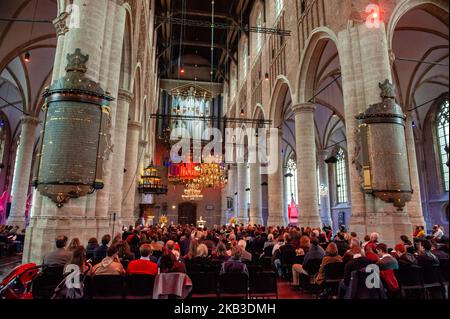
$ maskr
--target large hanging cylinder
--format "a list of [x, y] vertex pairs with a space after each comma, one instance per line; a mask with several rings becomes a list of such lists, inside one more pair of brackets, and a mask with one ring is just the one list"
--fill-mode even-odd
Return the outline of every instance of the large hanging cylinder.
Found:
[[365, 163], [363, 163], [364, 175], [364, 188], [367, 193], [370, 193], [386, 202], [391, 203], [400, 210], [404, 207], [406, 202], [410, 201], [412, 192], [405, 135], [405, 126], [406, 118], [401, 108], [395, 101], [395, 88], [387, 79], [384, 83], [380, 83], [382, 102], [372, 105], [363, 113], [357, 116], [362, 135], [362, 148], [364, 152]]
[[103, 162], [108, 159], [111, 148], [110, 137], [108, 133], [110, 125], [110, 111], [109, 104], [113, 99], [95, 82], [85, 77], [87, 69], [85, 64], [89, 60], [89, 55], [82, 55], [80, 49], [76, 49], [75, 53], [67, 55], [68, 63], [65, 76], [55, 81], [43, 94], [46, 103], [43, 108], [46, 112], [41, 151], [38, 155], [34, 177], [34, 185], [42, 195], [49, 197], [60, 207], [70, 199], [85, 196], [103, 187]]

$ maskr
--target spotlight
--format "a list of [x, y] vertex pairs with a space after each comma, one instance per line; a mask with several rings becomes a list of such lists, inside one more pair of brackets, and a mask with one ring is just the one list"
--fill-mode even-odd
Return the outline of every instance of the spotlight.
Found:
[[245, 115], [244, 109], [241, 109], [240, 115], [243, 116]]
[[26, 52], [24, 56], [24, 58], [25, 62], [29, 62], [31, 57], [31, 56], [29, 52]]
[[265, 80], [268, 81], [269, 81], [269, 73], [265, 73]]
[[180, 73], [183, 74], [185, 73], [185, 69], [183, 68], [181, 68]]

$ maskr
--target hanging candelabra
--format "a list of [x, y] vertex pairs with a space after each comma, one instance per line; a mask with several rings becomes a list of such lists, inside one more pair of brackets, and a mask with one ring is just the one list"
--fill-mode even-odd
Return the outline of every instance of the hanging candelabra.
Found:
[[139, 183], [139, 193], [144, 194], [162, 195], [166, 195], [168, 191], [168, 187], [162, 184], [160, 175], [158, 169], [154, 166], [152, 162], [149, 166], [144, 169], [144, 172]]

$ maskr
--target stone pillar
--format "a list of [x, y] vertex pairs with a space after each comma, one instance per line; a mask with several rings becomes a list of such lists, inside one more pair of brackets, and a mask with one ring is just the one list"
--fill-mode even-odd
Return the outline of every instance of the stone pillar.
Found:
[[17, 225], [22, 228], [25, 226], [25, 215], [26, 205], [30, 183], [30, 176], [33, 157], [36, 127], [40, 123], [37, 118], [29, 116], [25, 116], [21, 118], [21, 126], [20, 143], [17, 151], [14, 172], [13, 176], [11, 198], [12, 196], [12, 201], [10, 214], [6, 224]]
[[318, 154], [319, 175], [320, 187], [324, 187], [324, 193], [319, 189], [320, 203], [320, 217], [323, 224], [324, 225], [332, 226], [332, 221], [330, 207], [330, 198], [329, 193], [330, 195], [329, 184], [329, 174], [328, 165], [325, 161], [327, 157], [328, 153], [326, 150], [319, 150], [317, 156]]
[[126, 171], [124, 175], [124, 180], [122, 190], [123, 197], [122, 206], [122, 223], [125, 225], [135, 225], [134, 206], [135, 208], [136, 182], [139, 174], [138, 167], [138, 161], [139, 141], [141, 125], [139, 122], [128, 122], [128, 128], [126, 148], [125, 167]]
[[111, 183], [113, 186], [110, 192], [110, 199], [109, 214], [116, 213], [117, 219], [116, 219], [118, 227], [124, 225], [121, 220], [121, 214], [123, 195], [122, 191], [124, 179], [125, 157], [128, 127], [128, 120], [129, 106], [133, 98], [133, 94], [123, 89], [119, 90], [115, 126], [114, 142], [113, 163], [111, 177]]
[[273, 174], [268, 174], [268, 217], [267, 226], [287, 226], [287, 208], [284, 203], [284, 160], [281, 151], [281, 144], [282, 132], [280, 129], [279, 133], [278, 146], [279, 151], [278, 158], [278, 170]]
[[315, 132], [315, 125], [314, 118], [315, 106], [311, 103], [297, 104], [293, 108], [295, 115], [297, 167], [298, 176], [299, 208], [299, 225], [303, 227], [321, 227], [321, 221], [319, 215], [317, 181], [316, 151]]
[[[97, 82], [115, 98], [118, 94], [126, 11], [124, 7], [113, 1], [89, 1], [85, 3], [80, 0], [76, 0], [72, 2], [80, 7], [80, 27], [64, 30], [64, 41], [58, 39], [56, 51], [58, 56], [55, 57], [53, 81], [65, 75], [66, 58], [67, 54], [73, 54], [78, 47], [83, 53], [89, 55], [86, 76], [92, 80]], [[78, 237], [85, 246], [90, 237], [98, 237], [111, 232], [110, 223], [108, 218], [109, 194], [111, 187], [111, 178], [112, 156], [105, 161], [103, 180], [105, 184], [104, 188], [90, 195], [75, 199], [71, 199], [63, 207], [59, 208], [48, 198], [35, 191], [29, 226], [26, 233], [23, 258], [23, 263], [32, 262], [41, 263], [43, 257], [50, 251], [54, 249], [54, 238], [59, 235], [65, 235], [71, 238]], [[117, 106], [117, 101], [112, 101], [111, 106], [111, 139], [114, 140], [114, 129]]]
[[248, 192], [246, 191], [247, 185], [247, 163], [237, 163], [237, 186], [236, 188], [238, 193], [237, 198], [237, 208], [238, 206], [237, 217], [238, 223], [247, 224], [249, 220], [247, 211], [248, 205], [247, 206], [248, 200]]
[[226, 218], [227, 216], [227, 199], [228, 195], [227, 186], [226, 186], [221, 189], [221, 211], [220, 209], [221, 214], [220, 219], [220, 223], [221, 225], [225, 225], [227, 222]]
[[62, 66], [62, 62], [64, 62], [65, 58], [62, 53], [64, 48], [64, 43], [65, 35], [69, 30], [67, 26], [67, 21], [69, 18], [68, 12], [62, 12], [57, 18], [52, 21], [55, 27], [57, 36], [57, 43], [55, 55], [54, 66], [52, 76], [53, 80], [59, 78]]
[[254, 224], [263, 224], [262, 212], [261, 203], [261, 181], [260, 162], [250, 164], [250, 215], [250, 219], [249, 223], [253, 225]]
[[407, 113], [407, 118], [405, 130], [406, 141], [407, 147], [409, 167], [410, 170], [411, 184], [413, 192], [411, 201], [407, 203], [407, 211], [409, 215], [411, 223], [413, 227], [418, 226], [424, 226], [426, 230], [426, 226], [425, 220], [423, 214], [421, 197], [421, 193], [418, 169], [417, 161], [414, 135], [411, 115]]
[[[361, 157], [363, 153], [362, 136], [356, 116], [365, 111], [371, 105], [381, 102], [379, 83], [383, 83], [387, 78], [392, 84], [392, 76], [385, 25], [381, 25], [380, 29], [369, 29], [364, 23], [358, 24], [354, 21], [349, 27], [338, 34], [340, 51], [340, 56], [343, 84], [343, 91], [349, 165], [351, 201], [352, 205], [352, 215], [349, 229], [356, 232], [361, 237], [371, 232], [375, 231], [380, 233], [382, 241], [389, 245], [395, 245], [400, 235], [405, 234], [411, 234], [412, 229], [408, 213], [404, 211], [398, 211], [392, 204], [386, 203], [369, 193], [365, 193], [362, 187], [364, 179]], [[384, 165], [384, 163], [371, 163], [371, 165]], [[393, 140], [398, 137], [392, 136]]]
[[236, 178], [237, 180], [237, 169], [235, 164], [230, 164], [230, 167], [228, 173], [228, 175], [227, 196], [231, 198], [233, 202], [231, 209], [230, 215], [225, 222], [227, 224], [229, 220], [230, 217], [236, 217], [237, 219], [237, 196], [235, 195], [237, 191]]

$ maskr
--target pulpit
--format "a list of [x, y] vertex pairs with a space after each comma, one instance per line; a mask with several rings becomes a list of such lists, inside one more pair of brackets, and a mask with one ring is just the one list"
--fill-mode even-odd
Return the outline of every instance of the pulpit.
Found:
[[203, 219], [201, 215], [199, 220], [197, 220], [197, 228], [202, 229], [204, 229], [206, 226], [206, 221], [204, 220]]

